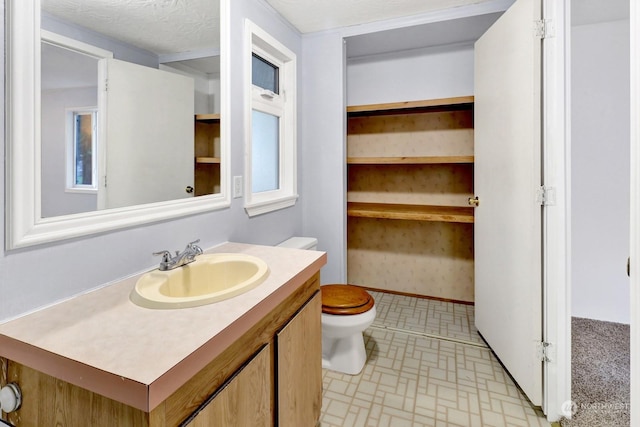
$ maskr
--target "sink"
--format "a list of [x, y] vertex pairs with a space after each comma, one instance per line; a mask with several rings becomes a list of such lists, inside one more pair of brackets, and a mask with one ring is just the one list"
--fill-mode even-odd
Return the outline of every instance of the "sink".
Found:
[[157, 309], [182, 308], [200, 306], [231, 298], [244, 293], [258, 286], [268, 277], [269, 269], [264, 261], [251, 255], [231, 253], [200, 254], [193, 263], [167, 271], [154, 270], [145, 274], [139, 278], [130, 296], [132, 302], [143, 307]]

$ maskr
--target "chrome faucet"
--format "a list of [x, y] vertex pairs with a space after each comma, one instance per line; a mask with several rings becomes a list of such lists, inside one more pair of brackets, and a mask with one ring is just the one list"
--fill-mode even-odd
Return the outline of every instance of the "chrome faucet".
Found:
[[164, 271], [174, 269], [195, 261], [195, 257], [203, 253], [203, 251], [200, 247], [196, 245], [200, 240], [198, 240], [188, 243], [183, 252], [175, 251], [175, 256], [172, 256], [170, 251], [165, 250], [153, 253], [154, 256], [163, 256], [159, 266], [159, 270]]

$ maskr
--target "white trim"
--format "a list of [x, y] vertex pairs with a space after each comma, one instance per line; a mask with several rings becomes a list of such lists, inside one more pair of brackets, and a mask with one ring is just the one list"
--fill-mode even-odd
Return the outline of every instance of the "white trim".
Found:
[[[18, 247], [23, 239], [31, 230], [35, 222], [35, 208], [34, 204], [35, 194], [36, 170], [39, 162], [35, 144], [29, 142], [39, 139], [40, 119], [34, 112], [40, 109], [39, 98], [34, 95], [40, 91], [40, 81], [36, 77], [36, 71], [39, 67], [40, 47], [39, 35], [36, 31], [40, 26], [39, 1], [7, 0], [5, 4], [6, 10], [6, 58], [5, 79], [6, 91], [5, 96], [6, 184], [6, 236], [8, 248]], [[28, 141], [20, 145], [12, 141]]]
[[230, 206], [231, 202], [231, 136], [230, 132], [231, 114], [231, 62], [230, 57], [231, 49], [230, 30], [229, 26], [231, 21], [230, 10], [230, 0], [220, 0], [220, 92], [220, 112], [221, 116], [220, 123], [220, 145], [221, 153], [220, 176], [220, 186], [225, 206]]
[[[244, 83], [245, 133], [245, 210], [250, 217], [293, 206], [298, 198], [297, 189], [297, 106], [297, 58], [293, 52], [250, 20], [245, 18], [245, 46], [243, 55], [245, 75]], [[279, 186], [278, 190], [254, 193], [252, 179], [252, 113], [254, 109], [280, 117], [280, 137]], [[254, 90], [252, 82], [252, 55], [253, 51], [279, 67], [280, 94], [268, 100], [260, 96], [260, 91]], [[254, 91], [257, 96], [254, 100]]]
[[220, 49], [210, 48], [212, 49], [204, 49], [184, 52], [163, 54], [158, 55], [158, 59], [160, 64], [168, 63], [172, 62], [181, 61], [204, 58], [215, 56], [221, 56]]
[[72, 50], [77, 52], [97, 59], [108, 58], [113, 58], [113, 52], [64, 36], [45, 30], [40, 30], [40, 37], [43, 42], [66, 49]]
[[245, 205], [245, 209], [250, 217], [289, 207], [294, 206], [299, 195], [295, 194], [291, 196], [287, 196], [280, 198], [273, 198], [269, 200], [262, 202], [257, 202], [250, 205]]
[[[116, 45], [129, 51], [135, 52], [136, 55], [139, 55], [155, 62], [157, 55], [150, 51], [128, 43], [110, 36], [100, 33], [81, 25], [57, 17], [42, 10], [41, 13], [41, 17], [42, 27], [51, 28], [67, 27], [65, 30], [60, 30], [68, 34], [74, 34], [77, 32], [86, 33], [90, 40], [94, 40], [96, 44], [109, 45]], [[39, 5], [42, 0], [37, 0]], [[37, 1], [35, 0], [25, 0], [28, 1]]]
[[556, 188], [556, 204], [544, 208], [544, 228], [543, 327], [543, 340], [552, 344], [552, 361], [544, 364], [543, 409], [549, 421], [556, 421], [565, 415], [562, 411], [562, 403], [571, 400], [571, 338], [570, 329], [571, 311], [570, 307], [571, 257], [570, 173], [571, 169], [570, 160], [571, 131], [570, 120], [570, 0], [543, 0], [543, 19], [552, 19], [556, 29], [555, 36], [544, 38], [543, 45], [543, 121], [544, 184]]
[[630, 146], [631, 169], [630, 220], [630, 267], [631, 275], [630, 279], [631, 329], [631, 404], [631, 426], [640, 426], [640, 273], [640, 221], [640, 40], [640, 6], [637, 1], [633, 0], [630, 3], [630, 82], [631, 86], [630, 95], [631, 99], [630, 106], [631, 131]]
[[84, 186], [86, 187], [82, 187], [68, 188], [70, 187], [65, 188], [65, 193], [82, 194], [97, 194], [99, 190], [90, 187], [88, 186]]
[[108, 210], [48, 218], [41, 218], [40, 179], [40, 55], [40, 0], [6, 0], [6, 96], [6, 132], [5, 137], [7, 149], [6, 176], [6, 249], [12, 249], [77, 237], [230, 207], [229, 170], [229, 151], [230, 147], [228, 135], [229, 109], [229, 61], [226, 54], [229, 50], [228, 22], [229, 18], [229, 0], [221, 0], [221, 79], [222, 83], [221, 127], [221, 194]]

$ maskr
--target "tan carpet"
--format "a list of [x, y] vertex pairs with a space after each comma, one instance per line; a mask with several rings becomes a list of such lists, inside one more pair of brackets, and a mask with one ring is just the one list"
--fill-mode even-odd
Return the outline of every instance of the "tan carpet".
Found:
[[630, 325], [579, 318], [572, 318], [572, 399], [575, 413], [571, 420], [562, 419], [561, 425], [565, 427], [605, 427], [621, 427], [630, 426]]

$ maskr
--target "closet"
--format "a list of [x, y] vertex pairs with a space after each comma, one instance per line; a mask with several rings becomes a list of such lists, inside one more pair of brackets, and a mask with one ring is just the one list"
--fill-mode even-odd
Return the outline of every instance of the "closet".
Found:
[[474, 135], [473, 116], [473, 96], [382, 104], [347, 106], [347, 165], [348, 171], [347, 194], [347, 248], [348, 282], [371, 288], [469, 303], [474, 301], [473, 207], [469, 205], [473, 192]]
[[220, 114], [197, 114], [194, 121], [195, 127], [194, 139], [195, 139], [195, 166], [194, 171], [195, 177], [194, 181], [195, 185], [194, 195], [197, 196], [220, 193]]

